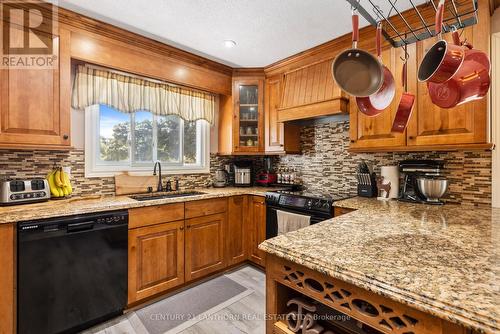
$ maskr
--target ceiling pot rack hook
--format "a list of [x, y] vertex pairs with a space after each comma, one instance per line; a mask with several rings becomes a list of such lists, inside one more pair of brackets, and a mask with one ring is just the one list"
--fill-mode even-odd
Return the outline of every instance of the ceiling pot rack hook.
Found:
[[[399, 17], [400, 17], [406, 26], [418, 42], [420, 39], [415, 33], [415, 32], [406, 19], [397, 8], [395, 5], [396, 4], [396, 0], [394, 3], [392, 0], [388, 0], [388, 1], [391, 5], [392, 9], [394, 9]], [[389, 15], [388, 19], [390, 17]]]
[[374, 4], [372, 0], [368, 0], [369, 2], [372, 6], [378, 13], [378, 14], [382, 16], [383, 19], [391, 28], [397, 35], [402, 41], [403, 39], [403, 38], [401, 34], [388, 19], [384, 15], [378, 7], [378, 6]]

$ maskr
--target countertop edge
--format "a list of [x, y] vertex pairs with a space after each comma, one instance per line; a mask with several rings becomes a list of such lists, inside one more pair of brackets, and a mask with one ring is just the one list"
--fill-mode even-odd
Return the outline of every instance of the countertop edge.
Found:
[[[291, 253], [274, 245], [264, 242], [257, 247], [263, 251], [276, 256], [304, 266], [310, 269], [365, 289], [369, 291], [407, 305], [421, 311], [466, 327], [484, 333], [500, 333], [500, 328], [491, 326], [489, 318], [485, 318], [475, 314], [473, 320], [469, 311], [458, 309], [452, 305], [444, 304], [424, 296], [410, 293], [379, 281], [374, 281], [367, 277], [361, 274], [349, 271], [342, 268], [343, 272], [338, 271], [336, 268], [329, 268], [322, 264], [318, 263], [317, 259], [306, 256], [302, 254], [300, 256]], [[457, 312], [450, 312], [449, 309], [455, 310]]]
[[[4, 206], [0, 207], [0, 225], [5, 224], [14, 224], [19, 222], [68, 216], [108, 211], [125, 210], [137, 208], [188, 202], [207, 199], [227, 197], [243, 195], [264, 197], [267, 191], [276, 190], [264, 188], [258, 190], [247, 188], [232, 188], [225, 190], [222, 188], [211, 188], [207, 189], [201, 188], [189, 189], [203, 192], [203, 194], [185, 197], [179, 197], [145, 201], [132, 200], [125, 202], [119, 200], [124, 199], [130, 195], [124, 195], [105, 197], [98, 199], [87, 199], [83, 197], [79, 199], [55, 200], [44, 202], [29, 204], [21, 204], [14, 206]], [[79, 203], [83, 205], [96, 204], [92, 206], [76, 208], [73, 210], [63, 210], [59, 211], [56, 209], [52, 212], [48, 214], [44, 214], [39, 211], [48, 205], [58, 205], [62, 204], [69, 205]], [[113, 198], [118, 198], [117, 202], [113, 204]], [[29, 213], [25, 213], [33, 210], [37, 212]], [[4, 208], [6, 212], [2, 212], [2, 208]], [[16, 215], [22, 217], [17, 219]], [[13, 208], [11, 212], [7, 210]]]

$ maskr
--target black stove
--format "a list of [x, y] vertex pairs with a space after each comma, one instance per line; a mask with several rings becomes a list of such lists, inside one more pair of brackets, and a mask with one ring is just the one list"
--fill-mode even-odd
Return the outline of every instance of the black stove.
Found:
[[335, 201], [352, 197], [350, 196], [335, 195], [306, 191], [274, 191], [266, 193], [266, 237], [270, 238], [277, 235], [277, 217], [276, 210], [284, 211], [310, 217], [310, 224], [314, 224], [334, 217], [333, 208]]
[[266, 203], [270, 205], [289, 208], [306, 213], [314, 213], [332, 215], [333, 209], [333, 203], [337, 200], [345, 199], [350, 196], [336, 196], [329, 194], [306, 191], [279, 191], [267, 192], [266, 195]]

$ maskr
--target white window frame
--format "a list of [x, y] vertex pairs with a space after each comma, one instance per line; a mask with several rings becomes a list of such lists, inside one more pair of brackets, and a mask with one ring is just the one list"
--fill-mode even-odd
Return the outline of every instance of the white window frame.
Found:
[[[85, 177], [110, 177], [127, 172], [131, 175], [152, 175], [153, 163], [129, 163], [129, 165], [118, 164], [111, 162], [103, 162], [98, 159], [99, 153], [99, 132], [100, 128], [99, 123], [99, 105], [93, 105], [85, 109]], [[162, 162], [162, 174], [168, 175], [177, 174], [205, 174], [210, 172], [210, 131], [208, 122], [197, 122], [197, 130], [199, 134], [197, 137], [197, 154], [200, 158], [199, 163], [191, 164], [174, 163]], [[156, 157], [156, 124], [155, 122], [153, 127], [154, 147], [154, 157]], [[183, 135], [184, 127], [180, 126], [181, 135], [180, 144], [183, 148]], [[129, 156], [132, 157], [132, 148], [130, 144], [130, 152]], [[131, 136], [133, 136], [133, 130], [131, 127]]]

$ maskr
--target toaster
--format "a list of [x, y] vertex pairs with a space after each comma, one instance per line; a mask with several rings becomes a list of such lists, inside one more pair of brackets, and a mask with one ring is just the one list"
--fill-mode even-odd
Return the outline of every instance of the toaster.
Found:
[[39, 178], [40, 179], [22, 180], [16, 180], [0, 181], [0, 204], [4, 205], [8, 205], [28, 203], [43, 201], [50, 199], [50, 189], [47, 180]]

